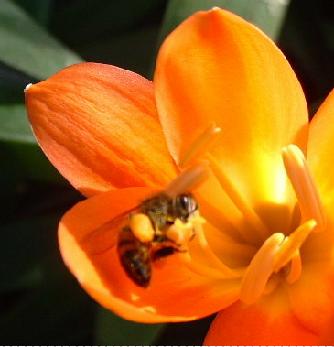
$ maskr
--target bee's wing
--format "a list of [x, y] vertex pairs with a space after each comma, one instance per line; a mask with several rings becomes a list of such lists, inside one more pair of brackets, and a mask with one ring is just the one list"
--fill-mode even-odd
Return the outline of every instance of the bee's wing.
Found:
[[113, 219], [106, 222], [83, 237], [80, 243], [87, 252], [92, 255], [97, 255], [102, 254], [108, 251], [116, 245], [119, 232], [121, 231], [128, 221], [129, 214], [134, 212], [139, 209], [136, 207], [117, 216]]

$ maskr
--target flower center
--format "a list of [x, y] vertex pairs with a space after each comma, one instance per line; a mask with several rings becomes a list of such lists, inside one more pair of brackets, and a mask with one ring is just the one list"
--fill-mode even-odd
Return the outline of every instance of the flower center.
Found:
[[[243, 217], [243, 221], [247, 224], [247, 234], [244, 238], [246, 243], [250, 242], [250, 248], [259, 247], [253, 256], [248, 266], [239, 268], [232, 268], [224, 264], [219, 254], [214, 252], [208, 242], [206, 233], [202, 226], [205, 220], [199, 216], [195, 218], [187, 224], [177, 225], [170, 230], [173, 234], [173, 238], [177, 239], [184, 234], [188, 236], [188, 229], [195, 231], [197, 245], [187, 249], [183, 256], [189, 267], [200, 275], [220, 279], [241, 279], [240, 301], [249, 304], [255, 303], [263, 294], [273, 291], [281, 280], [285, 280], [287, 284], [292, 284], [298, 280], [302, 273], [302, 265], [301, 248], [311, 233], [320, 232], [326, 228], [326, 221], [316, 187], [309, 170], [303, 153], [296, 145], [288, 145], [282, 149], [282, 156], [287, 175], [294, 189], [300, 214], [300, 224], [290, 233], [277, 232], [271, 233], [267, 225], [245, 198], [241, 195], [229, 177], [225, 174], [220, 162], [208, 152], [208, 148], [221, 130], [213, 124], [206, 129], [195, 141], [180, 161], [180, 167], [187, 165], [200, 157], [208, 159], [210, 169], [231, 201]], [[166, 192], [172, 196], [195, 186], [202, 182], [208, 173], [208, 166], [203, 162], [185, 171], [167, 187]]]
[[287, 174], [295, 191], [301, 215], [301, 224], [291, 233], [287, 236], [283, 233], [274, 233], [267, 239], [256, 253], [246, 271], [242, 281], [240, 300], [248, 304], [253, 304], [265, 291], [269, 284], [270, 280], [274, 280], [275, 276], [284, 277], [287, 283], [291, 284], [298, 280], [302, 272], [302, 263], [300, 249], [303, 244], [312, 232], [319, 232], [325, 229], [325, 219], [316, 187], [308, 169], [304, 155], [300, 149], [294, 145], [290, 145], [282, 149], [283, 159]]

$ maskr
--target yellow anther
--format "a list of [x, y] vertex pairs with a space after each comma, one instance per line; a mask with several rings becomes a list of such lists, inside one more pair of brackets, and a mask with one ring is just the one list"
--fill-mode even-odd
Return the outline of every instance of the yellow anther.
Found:
[[130, 216], [129, 225], [135, 237], [140, 241], [144, 243], [152, 241], [154, 237], [155, 233], [155, 231], [150, 220], [148, 216], [142, 213], [135, 213]]
[[188, 150], [179, 161], [179, 167], [184, 167], [190, 163], [194, 158], [197, 158], [207, 151], [217, 137], [217, 135], [221, 132], [221, 128], [218, 127], [213, 123], [200, 134], [190, 146]]
[[316, 187], [309, 170], [303, 152], [295, 145], [288, 145], [282, 149], [282, 154], [287, 174], [291, 182], [296, 194], [302, 217], [302, 221], [313, 219], [315, 219], [318, 225], [317, 231], [323, 230], [325, 226], [325, 221], [319, 197]]
[[184, 171], [175, 179], [168, 185], [164, 192], [171, 197], [175, 197], [179, 194], [192, 190], [202, 183], [209, 176], [209, 171], [208, 167], [206, 163], [201, 163], [190, 168]]
[[241, 287], [240, 300], [247, 304], [251, 304], [257, 301], [257, 300], [263, 293], [266, 287], [268, 281], [271, 275], [273, 274], [276, 255], [285, 237], [285, 235], [281, 233], [274, 233], [266, 240], [258, 251], [253, 258], [245, 273], [242, 283]]
[[285, 238], [276, 256], [275, 261], [274, 271], [277, 272], [283, 267], [287, 265], [296, 255], [296, 254], [311, 232], [315, 230], [317, 223], [314, 219], [302, 224], [295, 231]]

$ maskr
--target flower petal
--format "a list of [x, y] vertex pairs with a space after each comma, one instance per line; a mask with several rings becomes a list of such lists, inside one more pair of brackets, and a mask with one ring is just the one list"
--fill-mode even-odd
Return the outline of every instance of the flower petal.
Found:
[[158, 111], [170, 151], [177, 162], [183, 157], [197, 137], [211, 124], [215, 124], [222, 129], [217, 139], [214, 153], [228, 177], [232, 177], [243, 196], [276, 200], [284, 198], [286, 181], [286, 177], [281, 158], [281, 147], [294, 142], [301, 148], [305, 148], [307, 133], [307, 111], [304, 95], [293, 71], [283, 55], [270, 39], [259, 30], [239, 17], [216, 7], [208, 12], [200, 12], [191, 17], [170, 34], [160, 50], [157, 62], [157, 68], [154, 81], [155, 85]]
[[320, 107], [310, 124], [308, 144], [308, 154], [307, 159], [317, 184], [322, 201], [325, 205], [334, 203], [334, 169], [332, 160], [333, 160], [334, 155], [334, 88]]
[[309, 329], [319, 334], [321, 334], [326, 328], [334, 316], [334, 269], [333, 262], [321, 263], [314, 263], [309, 263], [303, 264], [302, 276], [294, 285], [289, 288], [289, 295], [292, 309], [299, 321]]
[[92, 297], [102, 305], [127, 319], [144, 322], [183, 321], [195, 319], [211, 314], [229, 305], [237, 299], [240, 285], [240, 279], [218, 280], [192, 272], [182, 260], [182, 253], [167, 257], [158, 261], [154, 265], [151, 283], [148, 288], [137, 287], [125, 274], [114, 246], [119, 229], [118, 225], [110, 226], [110, 230], [97, 229], [117, 216], [131, 209], [153, 192], [146, 188], [126, 188], [111, 191], [97, 195], [79, 203], [66, 213], [60, 224], [59, 231], [59, 239], [62, 258], [83, 287]]
[[28, 87], [26, 91], [26, 99], [29, 118], [36, 136], [42, 148], [50, 160], [69, 181], [75, 187], [86, 195], [92, 195], [98, 192], [109, 190], [114, 187], [145, 186], [157, 187], [170, 181], [176, 174], [176, 169], [166, 147], [165, 140], [157, 117], [152, 83], [135, 73], [108, 65], [89, 63], [82, 63], [66, 68], [47, 80]]
[[296, 318], [288, 308], [285, 295], [281, 293], [273, 297], [265, 298], [258, 304], [250, 306], [245, 306], [241, 303], [237, 303], [219, 313], [212, 324], [203, 345], [311, 345], [316, 344], [318, 340], [318, 336], [301, 325]]

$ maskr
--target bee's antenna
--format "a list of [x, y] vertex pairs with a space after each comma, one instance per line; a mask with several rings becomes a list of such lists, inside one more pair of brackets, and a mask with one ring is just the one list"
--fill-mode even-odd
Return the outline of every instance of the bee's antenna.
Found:
[[165, 192], [168, 196], [173, 197], [185, 192], [191, 190], [195, 188], [203, 182], [208, 177], [209, 173], [209, 168], [207, 162], [204, 161], [184, 171], [166, 187]]

